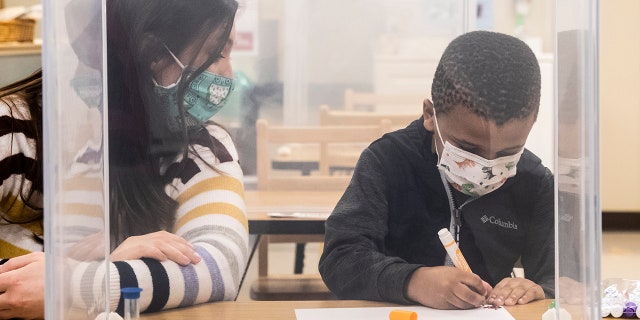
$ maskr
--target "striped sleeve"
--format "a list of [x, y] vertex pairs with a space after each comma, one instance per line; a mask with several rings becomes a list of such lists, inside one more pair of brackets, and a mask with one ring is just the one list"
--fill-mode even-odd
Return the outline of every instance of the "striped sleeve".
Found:
[[[139, 302], [140, 310], [144, 312], [150, 312], [214, 301], [235, 299], [248, 258], [248, 228], [241, 171], [238, 161], [237, 153], [228, 134], [219, 127], [212, 127], [209, 133], [222, 143], [232, 157], [232, 161], [220, 162], [209, 149], [199, 146], [195, 148], [199, 156], [191, 155], [189, 159], [197, 165], [198, 170], [187, 181], [176, 177], [166, 188], [166, 192], [179, 203], [173, 232], [191, 242], [202, 259], [199, 263], [181, 266], [170, 260], [162, 262], [152, 259], [143, 259], [111, 263], [110, 274], [111, 288], [131, 286], [137, 286], [143, 289]], [[102, 285], [100, 279], [104, 278], [104, 269], [94, 268], [90, 272], [103, 273], [90, 276], [78, 277], [79, 282], [74, 284], [78, 291], [92, 292], [89, 288]], [[118, 291], [110, 290], [110, 306], [121, 314], [123, 310], [123, 302]]]
[[[43, 230], [42, 220], [38, 220], [26, 223], [8, 223], [4, 220], [15, 221], [27, 221], [40, 214], [36, 211], [23, 202], [21, 195], [31, 188], [34, 177], [30, 176], [30, 168], [36, 164], [36, 144], [34, 133], [29, 130], [30, 113], [28, 107], [24, 101], [16, 96], [7, 96], [0, 100], [0, 258], [11, 258], [32, 252], [43, 251], [43, 244], [42, 240]], [[42, 207], [42, 193], [37, 191], [32, 195], [31, 204]]]

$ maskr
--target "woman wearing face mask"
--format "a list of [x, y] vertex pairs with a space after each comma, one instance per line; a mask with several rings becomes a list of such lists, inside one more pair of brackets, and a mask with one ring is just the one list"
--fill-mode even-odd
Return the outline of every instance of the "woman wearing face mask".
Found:
[[[140, 311], [149, 312], [213, 301], [235, 299], [248, 258], [248, 228], [243, 197], [242, 173], [235, 148], [228, 133], [211, 119], [224, 105], [233, 87], [233, 76], [229, 58], [235, 36], [233, 26], [237, 3], [232, 0], [157, 1], [153, 0], [108, 0], [107, 5], [107, 42], [108, 116], [111, 260], [110, 273], [111, 288], [141, 287]], [[73, 303], [80, 308], [91, 308], [97, 299], [87, 299], [83, 292], [100, 292], [104, 271], [90, 262], [80, 262], [73, 268], [72, 287]], [[110, 292], [110, 307], [122, 315], [123, 301], [118, 289]]]
[[[236, 297], [248, 257], [248, 228], [243, 197], [242, 171], [239, 166], [237, 153], [228, 133], [211, 119], [224, 105], [233, 88], [233, 76], [229, 59], [235, 35], [233, 25], [237, 4], [235, 0], [137, 0], [108, 0], [107, 7], [109, 162], [111, 263], [109, 267], [110, 307], [122, 315], [124, 307], [120, 287], [142, 287], [139, 310], [148, 312], [220, 300], [232, 300]], [[0, 269], [0, 318], [42, 318], [44, 311], [44, 254], [37, 253], [9, 259]], [[99, 259], [104, 251], [98, 246], [88, 251], [86, 245], [79, 251], [75, 247], [67, 254], [74, 259], [69, 290], [74, 306], [85, 310], [100, 309], [104, 303], [97, 294], [104, 290], [105, 269]], [[33, 180], [31, 191], [21, 192], [22, 201], [33, 206], [37, 223], [42, 219], [40, 180]], [[39, 73], [31, 95], [9, 96], [11, 102], [17, 97], [26, 97], [37, 102], [29, 112], [38, 120], [41, 116], [41, 77]], [[92, 90], [86, 93], [98, 93], [98, 98], [85, 99], [84, 89], [77, 92], [89, 106], [100, 106], [99, 92]], [[12, 113], [28, 120], [27, 107], [21, 105]], [[25, 138], [41, 142], [39, 131], [27, 131]], [[23, 175], [28, 178], [41, 177], [41, 171]], [[96, 230], [93, 239], [101, 239], [100, 230]], [[38, 241], [36, 251], [42, 251], [42, 243]], [[40, 160], [34, 150], [27, 153]], [[36, 143], [25, 143], [35, 148]]]

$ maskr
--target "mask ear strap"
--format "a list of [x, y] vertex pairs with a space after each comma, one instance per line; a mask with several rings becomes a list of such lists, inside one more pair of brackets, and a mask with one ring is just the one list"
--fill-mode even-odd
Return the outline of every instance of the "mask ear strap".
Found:
[[[436, 112], [435, 105], [433, 109], [434, 115], [434, 121], [437, 133], [440, 140], [443, 146], [445, 144], [443, 140], [440, 132], [436, 115]], [[435, 150], [436, 148], [436, 153], [440, 156], [438, 152], [437, 145], [436, 143]]]
[[183, 71], [185, 68], [185, 67], [180, 61], [174, 54], [167, 46], [167, 45], [163, 43], [163, 45], [176, 62], [181, 68]]
[[[162, 43], [165, 48], [175, 61], [184, 72], [185, 67], [180, 61], [174, 54], [167, 46], [165, 43]], [[156, 80], [152, 77], [152, 82], [153, 80], [154, 85], [159, 86], [159, 85]], [[172, 86], [176, 84], [171, 85]]]

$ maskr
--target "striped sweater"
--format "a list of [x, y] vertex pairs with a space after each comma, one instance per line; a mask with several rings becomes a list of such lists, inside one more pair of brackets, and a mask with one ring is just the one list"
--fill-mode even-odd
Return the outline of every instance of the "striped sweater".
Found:
[[[43, 244], [42, 240], [43, 230], [42, 220], [25, 223], [8, 223], [7, 220], [20, 221], [37, 214], [34, 210], [24, 204], [20, 194], [26, 195], [26, 191], [31, 188], [32, 181], [27, 172], [29, 167], [34, 165], [36, 153], [36, 145], [33, 134], [26, 128], [26, 124], [31, 118], [29, 109], [25, 102], [16, 95], [0, 98], [0, 258], [9, 258], [36, 251], [43, 251]], [[40, 192], [35, 192], [30, 203], [38, 207], [42, 207], [42, 196]]]
[[[83, 309], [100, 308], [103, 303], [104, 281], [107, 269], [109, 273], [109, 292], [110, 308], [122, 314], [123, 304], [120, 294], [120, 287], [139, 287], [143, 289], [139, 302], [140, 311], [149, 312], [213, 301], [235, 299], [248, 259], [248, 229], [241, 171], [236, 150], [227, 132], [218, 126], [209, 126], [209, 133], [225, 147], [229, 154], [229, 159], [217, 159], [207, 147], [196, 145], [195, 150], [200, 157], [190, 154], [188, 161], [193, 164], [190, 177], [184, 180], [184, 175], [175, 179], [164, 188], [168, 195], [177, 201], [176, 221], [173, 232], [192, 243], [203, 260], [183, 267], [172, 261], [160, 261], [145, 258], [137, 260], [113, 262], [108, 264], [108, 269], [102, 262], [78, 262], [73, 269], [71, 281], [72, 304]], [[172, 164], [184, 160], [180, 156], [162, 170], [170, 170]], [[213, 166], [215, 170], [207, 166], [205, 162]]]

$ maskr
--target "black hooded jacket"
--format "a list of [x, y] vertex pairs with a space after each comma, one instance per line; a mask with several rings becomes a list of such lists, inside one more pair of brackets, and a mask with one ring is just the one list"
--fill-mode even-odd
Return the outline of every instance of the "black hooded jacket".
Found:
[[[412, 303], [405, 294], [410, 277], [417, 268], [424, 266], [440, 266], [444, 264], [446, 252], [436, 233], [443, 228], [449, 229], [452, 218], [450, 199], [437, 167], [437, 155], [432, 152], [432, 132], [426, 131], [420, 118], [405, 128], [385, 135], [371, 144], [361, 155], [348, 187], [326, 223], [325, 247], [319, 263], [320, 272], [327, 287], [341, 299], [360, 299], [385, 301], [408, 304]], [[520, 259], [527, 278], [542, 286], [547, 296], [552, 298], [554, 290], [554, 183], [552, 174], [533, 153], [525, 149], [517, 166], [517, 174], [495, 191], [470, 201], [461, 208], [461, 227], [459, 237], [459, 246], [473, 272], [493, 286], [510, 275], [515, 263]], [[453, 199], [454, 207], [458, 207], [470, 198], [448, 186]]]

